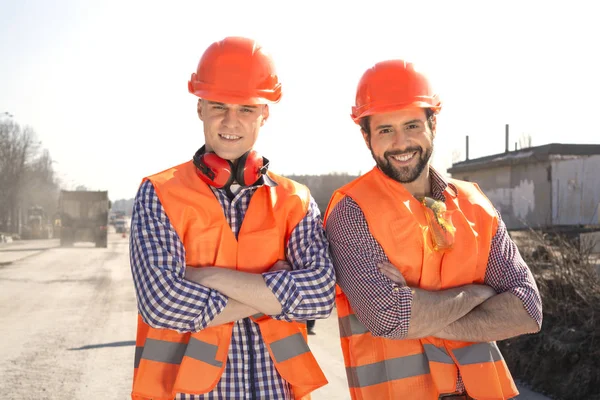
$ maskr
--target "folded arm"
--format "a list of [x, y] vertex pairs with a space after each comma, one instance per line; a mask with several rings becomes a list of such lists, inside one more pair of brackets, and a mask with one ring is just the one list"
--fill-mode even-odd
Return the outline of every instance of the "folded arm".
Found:
[[185, 250], [180, 239], [170, 223], [150, 182], [146, 181], [140, 187], [136, 196], [133, 210], [130, 241], [130, 263], [139, 312], [145, 322], [152, 327], [157, 328], [171, 329], [181, 332], [195, 332], [204, 328], [220, 313], [225, 309], [228, 301], [227, 297], [215, 290], [184, 279], [185, 263]]
[[413, 299], [413, 294], [410, 288], [399, 286], [383, 275], [377, 268], [378, 263], [387, 261], [387, 257], [381, 247], [373, 237], [370, 232], [362, 210], [351, 198], [347, 197], [340, 201], [332, 211], [327, 221], [326, 229], [336, 274], [337, 283], [347, 297], [358, 319], [373, 335], [393, 339], [400, 339], [405, 337], [408, 331]]
[[251, 307], [236, 300], [229, 298], [225, 307], [222, 311], [213, 318], [207, 326], [215, 326], [231, 322], [234, 322], [259, 313], [260, 312]]
[[[414, 289], [416, 295], [413, 301], [411, 324], [407, 337], [416, 338], [430, 335], [438, 338], [455, 340], [479, 342], [502, 340], [524, 334], [537, 332], [541, 329], [542, 318], [541, 299], [534, 278], [521, 256], [516, 245], [510, 238], [504, 224], [500, 219], [498, 229], [492, 241], [490, 255], [484, 281], [485, 285], [469, 285], [459, 288], [435, 292]], [[401, 286], [406, 286], [404, 279], [397, 269], [389, 263], [383, 263], [381, 269], [382, 273]], [[463, 298], [468, 299], [474, 295], [475, 301], [458, 301], [445, 305], [448, 295], [454, 291], [472, 288], [476, 290]]]
[[335, 273], [329, 250], [329, 246], [322, 223], [319, 209], [315, 200], [311, 197], [306, 215], [294, 229], [291, 234], [286, 247], [287, 260], [292, 269], [272, 270], [262, 275], [266, 284], [278, 299], [282, 307], [281, 313], [271, 316], [276, 319], [288, 321], [302, 321], [316, 319], [324, 319], [329, 317], [335, 304]]
[[523, 307], [521, 299], [509, 292], [504, 292], [493, 297], [474, 309], [465, 316], [436, 333], [432, 336], [444, 339], [479, 342], [497, 341], [521, 335], [527, 333], [535, 333], [540, 329], [537, 323], [527, 312]]
[[399, 271], [390, 264], [382, 248], [371, 234], [363, 213], [358, 205], [351, 198], [345, 197], [333, 210], [327, 222], [327, 232], [336, 271], [337, 281], [347, 297], [357, 317], [373, 335], [393, 339], [419, 338], [431, 335], [459, 319], [494, 294], [493, 290], [483, 285], [471, 285], [434, 292], [409, 288]]
[[186, 277], [216, 290], [237, 301], [274, 318], [288, 321], [327, 318], [332, 310], [335, 298], [335, 277], [317, 205], [312, 198], [305, 217], [292, 232], [286, 248], [287, 260], [281, 260], [264, 274], [254, 274], [220, 268], [187, 268]]
[[484, 285], [467, 285], [438, 291], [430, 291], [414, 289], [414, 296], [412, 306], [412, 312], [408, 331], [405, 338], [410, 339], [420, 338], [430, 336], [454, 323], [467, 315], [477, 306], [495, 294], [492, 289]]
[[241, 314], [248, 314], [241, 317], [241, 319], [257, 312], [261, 312], [268, 315], [280, 313], [282, 309], [281, 305], [277, 298], [267, 286], [261, 274], [249, 273], [225, 268], [213, 267], [194, 268], [188, 267], [185, 274], [185, 278], [217, 291], [242, 304], [233, 306], [227, 312], [232, 313], [231, 318]]
[[434, 335], [441, 338], [476, 342], [502, 340], [524, 334], [535, 333], [541, 329], [542, 321], [542, 304], [538, 289], [530, 270], [522, 258], [516, 245], [509, 236], [504, 223], [499, 216], [498, 229], [492, 241], [489, 260], [485, 278], [485, 284], [490, 286], [499, 294], [489, 299], [465, 316]]

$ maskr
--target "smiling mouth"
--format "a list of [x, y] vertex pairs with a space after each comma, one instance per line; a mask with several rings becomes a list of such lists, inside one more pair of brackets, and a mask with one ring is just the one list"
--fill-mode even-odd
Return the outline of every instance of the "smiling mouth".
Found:
[[412, 151], [410, 152], [402, 153], [389, 156], [390, 158], [395, 159], [394, 160], [402, 163], [406, 163], [410, 161], [417, 155], [417, 151]]
[[229, 141], [235, 141], [241, 139], [241, 137], [236, 135], [228, 134], [219, 134], [219, 137], [222, 139]]

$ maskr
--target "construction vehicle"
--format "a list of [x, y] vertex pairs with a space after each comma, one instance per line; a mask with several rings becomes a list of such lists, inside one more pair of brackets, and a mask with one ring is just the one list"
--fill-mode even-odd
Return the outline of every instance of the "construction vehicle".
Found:
[[94, 242], [96, 247], [107, 247], [108, 221], [108, 215], [111, 204], [109, 200], [107, 191], [70, 191], [62, 190], [59, 199], [60, 225], [60, 242], [61, 246], [70, 246], [74, 243], [79, 242]]
[[125, 211], [118, 210], [114, 210], [109, 213], [109, 223], [116, 226], [118, 222], [118, 221], [126, 219], [126, 215]]
[[116, 233], [127, 233], [128, 229], [127, 222], [125, 219], [118, 219], [120, 220], [116, 220], [114, 224]]
[[23, 225], [21, 237], [24, 239], [49, 239], [52, 234], [52, 230], [45, 212], [41, 206], [32, 206], [27, 211], [27, 217], [25, 225]]

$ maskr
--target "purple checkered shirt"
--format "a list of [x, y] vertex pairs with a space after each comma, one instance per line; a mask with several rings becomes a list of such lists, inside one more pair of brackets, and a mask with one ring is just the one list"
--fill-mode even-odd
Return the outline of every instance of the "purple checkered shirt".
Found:
[[[358, 319], [376, 336], [392, 339], [403, 339], [408, 332], [413, 296], [409, 287], [396, 288], [396, 284], [378, 271], [377, 264], [384, 261], [389, 261], [380, 245], [371, 234], [363, 213], [357, 203], [347, 195], [336, 206], [328, 217], [326, 229], [336, 272], [337, 282], [351, 301], [353, 309]], [[542, 312], [541, 299], [534, 278], [509, 235], [505, 225], [497, 211], [499, 219], [498, 229], [492, 240], [484, 283], [494, 289], [497, 293], [510, 292], [518, 297], [531, 317], [541, 326], [542, 320]], [[438, 172], [430, 168], [432, 198], [445, 202], [444, 192], [449, 184]], [[459, 375], [457, 390], [461, 391], [465, 388]]]
[[[152, 327], [171, 329], [181, 332], [192, 332], [202, 330], [227, 305], [227, 297], [222, 294], [194, 282], [184, 280], [185, 258], [185, 248], [169, 221], [151, 183], [147, 180], [140, 187], [135, 200], [131, 227], [130, 258], [139, 311], [144, 321]], [[263, 274], [265, 282], [282, 304], [282, 314], [272, 318], [288, 321], [328, 318], [333, 308], [335, 297], [335, 277], [327, 242], [316, 203], [312, 197], [306, 216], [294, 229], [286, 247], [287, 260], [293, 267], [293, 271], [278, 271]], [[259, 399], [293, 399], [289, 384], [281, 378], [274, 366], [256, 323], [247, 318], [235, 322], [225, 370], [214, 390], [204, 395], [177, 394], [176, 400]], [[242, 189], [230, 201], [224, 190], [211, 188], [222, 207], [227, 220], [233, 232], [237, 236], [252, 195], [259, 185]]]

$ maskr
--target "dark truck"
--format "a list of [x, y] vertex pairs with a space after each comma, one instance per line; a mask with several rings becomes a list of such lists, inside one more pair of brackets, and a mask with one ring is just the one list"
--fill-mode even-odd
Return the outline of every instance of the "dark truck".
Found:
[[76, 242], [94, 242], [97, 247], [107, 247], [107, 237], [108, 215], [111, 204], [109, 200], [107, 191], [70, 191], [62, 190], [60, 195], [59, 206], [61, 223], [60, 236], [60, 242], [61, 246], [69, 246]]

